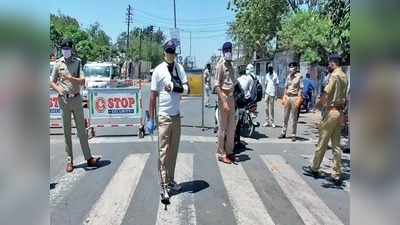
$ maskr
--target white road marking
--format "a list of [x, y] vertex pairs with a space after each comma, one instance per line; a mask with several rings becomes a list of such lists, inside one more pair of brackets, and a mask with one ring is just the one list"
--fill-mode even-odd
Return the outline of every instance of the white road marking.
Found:
[[238, 225], [247, 225], [251, 224], [264, 225], [273, 225], [274, 223], [262, 202], [254, 187], [243, 169], [242, 165], [228, 165], [218, 162], [219, 168], [231, 203], [233, 208], [234, 215], [236, 219]]
[[[193, 194], [186, 192], [171, 197], [171, 205], [168, 206], [168, 211], [164, 211], [164, 205], [160, 203], [159, 206], [157, 220], [157, 225], [196, 225], [196, 216], [195, 211]], [[189, 182], [193, 181], [193, 154], [182, 153], [178, 155], [175, 173], [175, 178], [176, 182], [180, 183], [185, 182]]]
[[[59, 204], [72, 188], [75, 185], [84, 177], [86, 173], [84, 169], [82, 168], [75, 168], [73, 172], [69, 173], [63, 172], [61, 174], [56, 176], [51, 183], [55, 183], [54, 188], [49, 191], [49, 196], [50, 206], [53, 207]], [[77, 162], [81, 162], [73, 165], [76, 165], [87, 163], [86, 162], [83, 157], [83, 156], [81, 156], [73, 161]]]
[[298, 213], [306, 225], [340, 225], [344, 224], [340, 220], [326, 205], [309, 186], [281, 156], [277, 155], [263, 155], [261, 157], [273, 175], [283, 191]]
[[150, 154], [146, 153], [147, 154], [131, 154], [124, 160], [118, 170], [108, 184], [101, 196], [92, 208], [88, 215], [87, 219], [82, 223], [85, 225], [120, 225], [122, 222], [131, 201], [133, 195], [135, 191], [145, 165]]
[[[127, 137], [96, 137], [89, 140], [90, 145], [91, 144], [114, 143], [144, 143], [151, 142], [150, 136], [146, 136], [140, 140], [137, 136], [129, 136]], [[254, 139], [248, 138], [241, 138], [241, 140], [246, 142], [250, 144], [262, 144], [273, 143], [290, 144], [294, 144], [298, 145], [303, 144], [311, 144], [316, 142], [316, 140], [312, 139], [305, 141], [301, 141], [293, 142], [289, 139], [267, 138]], [[180, 140], [184, 142], [199, 143], [216, 143], [217, 138], [213, 136], [195, 136], [183, 135]], [[64, 144], [64, 139], [50, 139], [50, 144]], [[80, 143], [78, 139], [73, 138], [73, 143], [75, 144]]]

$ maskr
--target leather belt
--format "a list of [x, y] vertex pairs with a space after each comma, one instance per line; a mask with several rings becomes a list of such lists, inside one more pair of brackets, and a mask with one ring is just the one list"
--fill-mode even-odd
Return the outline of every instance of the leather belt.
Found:
[[221, 89], [222, 92], [228, 97], [233, 96], [233, 91], [231, 90]]
[[344, 110], [344, 106], [328, 106], [328, 108], [327, 106], [328, 110], [335, 110], [340, 111]]
[[74, 94], [65, 94], [64, 96], [68, 99], [76, 97], [80, 95], [80, 93], [76, 93]]

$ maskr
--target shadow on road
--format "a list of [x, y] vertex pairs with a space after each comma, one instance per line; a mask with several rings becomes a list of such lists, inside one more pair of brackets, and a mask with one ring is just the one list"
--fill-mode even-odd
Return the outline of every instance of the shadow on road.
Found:
[[[321, 171], [319, 176], [318, 177], [314, 177], [314, 179], [322, 179], [326, 180], [321, 184], [321, 187], [329, 189], [335, 189], [344, 190], [346, 187], [346, 182], [343, 181], [349, 181], [351, 177], [351, 169], [350, 160], [348, 159], [344, 159], [342, 158], [341, 162], [342, 168], [342, 172], [341, 176], [342, 182], [340, 185], [333, 183], [332, 180], [331, 173], [327, 172]], [[312, 175], [305, 172], [303, 172], [303, 175], [312, 177]], [[330, 166], [329, 169], [333, 169]]]
[[56, 182], [54, 183], [50, 183], [50, 190], [54, 189], [58, 183]]
[[243, 154], [239, 155], [236, 155], [235, 158], [235, 162], [242, 162], [247, 161], [251, 159], [247, 154]]
[[85, 170], [86, 171], [90, 171], [94, 170], [107, 166], [111, 164], [111, 161], [109, 160], [99, 160], [97, 163], [98, 166], [96, 167], [88, 167], [87, 163], [82, 163], [73, 167], [76, 169], [81, 168]]
[[256, 139], [257, 140], [263, 138], [268, 138], [268, 136], [264, 134], [259, 132], [256, 130], [255, 130], [252, 136], [246, 137], [248, 136], [244, 136], [244, 137], [252, 139]]
[[177, 195], [183, 193], [196, 193], [208, 188], [210, 186], [209, 183], [203, 180], [196, 180], [192, 181], [189, 181], [180, 183], [180, 184], [182, 187], [181, 191], [175, 193], [171, 193], [171, 196]]

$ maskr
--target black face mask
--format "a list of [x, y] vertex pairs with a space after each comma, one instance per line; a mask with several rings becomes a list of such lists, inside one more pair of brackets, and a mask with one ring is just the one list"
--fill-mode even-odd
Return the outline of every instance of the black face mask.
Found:
[[331, 73], [335, 70], [331, 67], [329, 65], [327, 69], [329, 73]]

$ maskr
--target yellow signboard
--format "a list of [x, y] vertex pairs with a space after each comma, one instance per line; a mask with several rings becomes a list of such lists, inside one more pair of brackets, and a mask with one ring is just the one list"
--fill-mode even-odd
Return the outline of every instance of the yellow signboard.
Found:
[[196, 72], [197, 73], [190, 72], [186, 75], [188, 75], [188, 80], [190, 88], [190, 92], [189, 96], [193, 96], [200, 97], [203, 95], [203, 79], [201, 71], [200, 73]]

